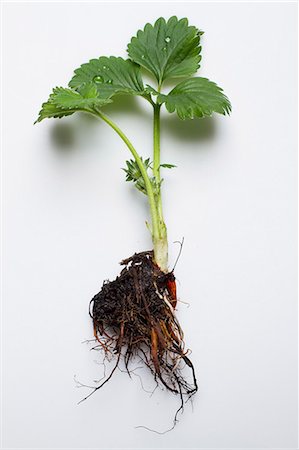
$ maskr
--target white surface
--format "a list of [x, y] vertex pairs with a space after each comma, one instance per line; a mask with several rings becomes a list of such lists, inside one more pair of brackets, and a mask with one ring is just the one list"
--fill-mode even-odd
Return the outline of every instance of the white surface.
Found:
[[[296, 252], [296, 3], [240, 3], [117, 4], [4, 4], [3, 88], [4, 262], [3, 311], [4, 315], [3, 430], [3, 448], [173, 448], [297, 448]], [[102, 367], [93, 362], [100, 357], [81, 342], [92, 337], [92, 329], [87, 310], [90, 298], [99, 290], [103, 279], [115, 277], [119, 269], [117, 262], [136, 251], [150, 248], [150, 240], [144, 222], [148, 215], [144, 198], [126, 183], [121, 169], [127, 153], [120, 140], [105, 124], [79, 116], [47, 121], [32, 127], [40, 106], [54, 85], [66, 86], [74, 69], [91, 58], [103, 55], [125, 55], [126, 45], [132, 35], [148, 21], [173, 15], [189, 17], [190, 22], [204, 31], [202, 69], [198, 72], [221, 85], [233, 104], [233, 116], [182, 123], [173, 115], [163, 117], [162, 132], [163, 161], [176, 164], [179, 168], [165, 173], [165, 210], [170, 242], [185, 237], [184, 249], [176, 271], [181, 299], [190, 302], [189, 308], [181, 304], [178, 312], [200, 381], [200, 394], [195, 398], [193, 411], [188, 404], [175, 431], [161, 436], [133, 427], [141, 424], [162, 430], [170, 426], [179, 399], [157, 392], [151, 397], [141, 390], [138, 378], [132, 380], [119, 372], [104, 389], [77, 407], [77, 402], [87, 392], [74, 387], [73, 375], [86, 384], [100, 377]], [[145, 156], [151, 149], [151, 111], [143, 101], [122, 99], [107, 109]], [[179, 248], [171, 244], [171, 263]], [[146, 377], [143, 384], [148, 388], [152, 381]]]

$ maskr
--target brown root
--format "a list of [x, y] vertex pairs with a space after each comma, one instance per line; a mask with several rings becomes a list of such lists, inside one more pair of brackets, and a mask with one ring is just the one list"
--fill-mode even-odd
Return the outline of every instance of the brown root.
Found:
[[[122, 355], [127, 372], [130, 374], [129, 366], [131, 361], [134, 357], [139, 356], [149, 368], [154, 376], [155, 380], [171, 392], [180, 396], [181, 405], [177, 413], [182, 410], [184, 404], [198, 389], [194, 368], [184, 347], [183, 332], [175, 315], [176, 299], [176, 287], [173, 273], [163, 273], [153, 261], [153, 251], [147, 251], [135, 255], [120, 262], [124, 267], [118, 277], [113, 282], [105, 281], [101, 290], [91, 301], [90, 312], [94, 327], [94, 335], [105, 355], [115, 355], [116, 363], [110, 375], [83, 400], [87, 398], [104, 385], [112, 376], [118, 366]], [[191, 382], [187, 382], [182, 373], [182, 365], [186, 366], [191, 372]]]

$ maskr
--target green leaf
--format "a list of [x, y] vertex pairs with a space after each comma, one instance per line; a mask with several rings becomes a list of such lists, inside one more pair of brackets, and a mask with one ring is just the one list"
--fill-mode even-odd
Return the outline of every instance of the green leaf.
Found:
[[[136, 188], [146, 195], [147, 195], [146, 187], [145, 184], [144, 180], [137, 163], [135, 160], [130, 159], [126, 161], [127, 168], [123, 168], [123, 169], [126, 173], [126, 181], [132, 181], [135, 185]], [[151, 166], [150, 160], [149, 158], [143, 161], [142, 157], [141, 156], [141, 160], [146, 170], [147, 171]]]
[[140, 67], [136, 64], [129, 60], [124, 60], [123, 58], [111, 56], [112, 57], [101, 57], [97, 59], [93, 59], [79, 68], [75, 70], [75, 74], [69, 83], [70, 87], [76, 90], [80, 89], [81, 86], [87, 83], [93, 83], [97, 90], [101, 98], [109, 98], [116, 94], [125, 94], [142, 95], [144, 92], [144, 88], [140, 72]]
[[200, 44], [200, 35], [203, 33], [193, 26], [189, 26], [187, 18], [179, 19], [173, 15], [167, 22], [162, 17], [157, 20], [154, 25], [146, 24], [144, 30], [139, 30], [136, 37], [133, 37], [128, 46], [128, 53], [130, 58], [153, 74], [156, 78], [160, 87], [164, 80], [176, 77], [188, 76], [194, 74], [199, 67], [199, 63], [201, 59], [200, 53], [201, 49]]
[[37, 119], [34, 123], [35, 124], [42, 121], [43, 119], [48, 118], [60, 118], [73, 114], [74, 111], [71, 111], [63, 110], [59, 108], [54, 104], [49, 101], [42, 104], [42, 108], [39, 113], [39, 115]]
[[151, 94], [155, 96], [159, 95], [159, 92], [151, 86], [147, 84], [146, 83], [145, 91], [146, 93]]
[[39, 116], [35, 123], [41, 121], [46, 118], [59, 118], [70, 115], [77, 111], [93, 112], [100, 108], [108, 103], [112, 103], [110, 99], [100, 99], [97, 90], [93, 85], [90, 84], [82, 86], [79, 93], [70, 89], [59, 87], [54, 88], [47, 102], [43, 103]]
[[165, 164], [160, 164], [160, 167], [172, 169], [170, 168], [176, 168], [177, 166], [172, 164], [164, 163]]
[[198, 77], [185, 80], [177, 85], [168, 95], [159, 94], [158, 101], [162, 103], [165, 102], [167, 110], [171, 113], [176, 111], [179, 117], [182, 119], [198, 117], [201, 118], [207, 116], [211, 116], [214, 111], [221, 114], [229, 114], [231, 110], [231, 105], [227, 97], [224, 95], [223, 90], [214, 83], [205, 78]]

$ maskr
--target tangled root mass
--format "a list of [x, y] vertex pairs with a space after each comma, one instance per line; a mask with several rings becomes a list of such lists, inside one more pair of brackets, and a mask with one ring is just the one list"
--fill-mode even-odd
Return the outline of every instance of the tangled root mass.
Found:
[[[198, 389], [193, 365], [184, 348], [183, 333], [175, 314], [176, 301], [176, 291], [175, 278], [172, 272], [165, 273], [153, 262], [153, 251], [137, 253], [121, 262], [124, 267], [118, 277], [113, 281], [105, 281], [101, 290], [91, 301], [90, 308], [90, 314], [93, 320], [95, 338], [106, 355], [114, 355], [116, 362], [111, 373], [90, 395], [105, 384], [111, 378], [122, 357], [126, 368], [130, 375], [129, 363], [136, 355], [140, 356], [146, 365], [151, 371], [157, 383], [162, 385], [169, 391], [180, 396], [181, 406], [177, 412], [183, 408], [184, 402], [192, 396]], [[182, 366], [186, 366], [190, 372], [190, 382], [182, 375]]]

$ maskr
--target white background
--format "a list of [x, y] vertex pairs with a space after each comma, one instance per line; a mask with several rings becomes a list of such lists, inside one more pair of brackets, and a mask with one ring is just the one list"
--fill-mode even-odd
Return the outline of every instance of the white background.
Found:
[[[100, 3], [4, 4], [3, 85], [3, 242], [4, 283], [3, 292], [3, 448], [131, 448], [297, 448], [296, 239], [296, 8], [296, 3], [210, 3]], [[107, 125], [80, 115], [59, 120], [47, 120], [33, 127], [41, 104], [54, 86], [66, 86], [74, 69], [91, 58], [106, 55], [125, 56], [126, 44], [139, 28], [160, 16], [168, 17], [175, 14], [204, 30], [201, 74], [223, 86], [234, 107], [231, 116], [185, 122], [165, 113], [162, 122], [162, 162], [177, 164], [177, 169], [163, 172], [165, 212], [169, 233], [171, 265], [179, 249], [173, 241], [185, 237], [184, 249], [176, 270], [180, 298], [191, 305], [179, 304], [178, 313], [200, 382], [200, 391], [192, 405], [188, 404], [175, 430], [162, 436], [134, 427], [142, 424], [162, 431], [170, 426], [179, 400], [164, 392], [157, 392], [151, 397], [141, 389], [139, 379], [119, 372], [104, 388], [78, 407], [77, 403], [89, 390], [77, 389], [73, 376], [86, 384], [101, 376], [100, 354], [89, 351], [90, 345], [80, 343], [92, 336], [91, 320], [88, 316], [88, 303], [106, 278], [114, 279], [119, 270], [118, 261], [134, 252], [150, 248], [150, 238], [143, 222], [149, 217], [144, 197], [124, 182], [123, 165], [128, 152], [119, 139]], [[144, 156], [151, 151], [151, 109], [141, 100], [122, 97], [105, 111], [120, 125]], [[151, 377], [145, 373], [144, 384], [148, 390], [152, 385]]]

